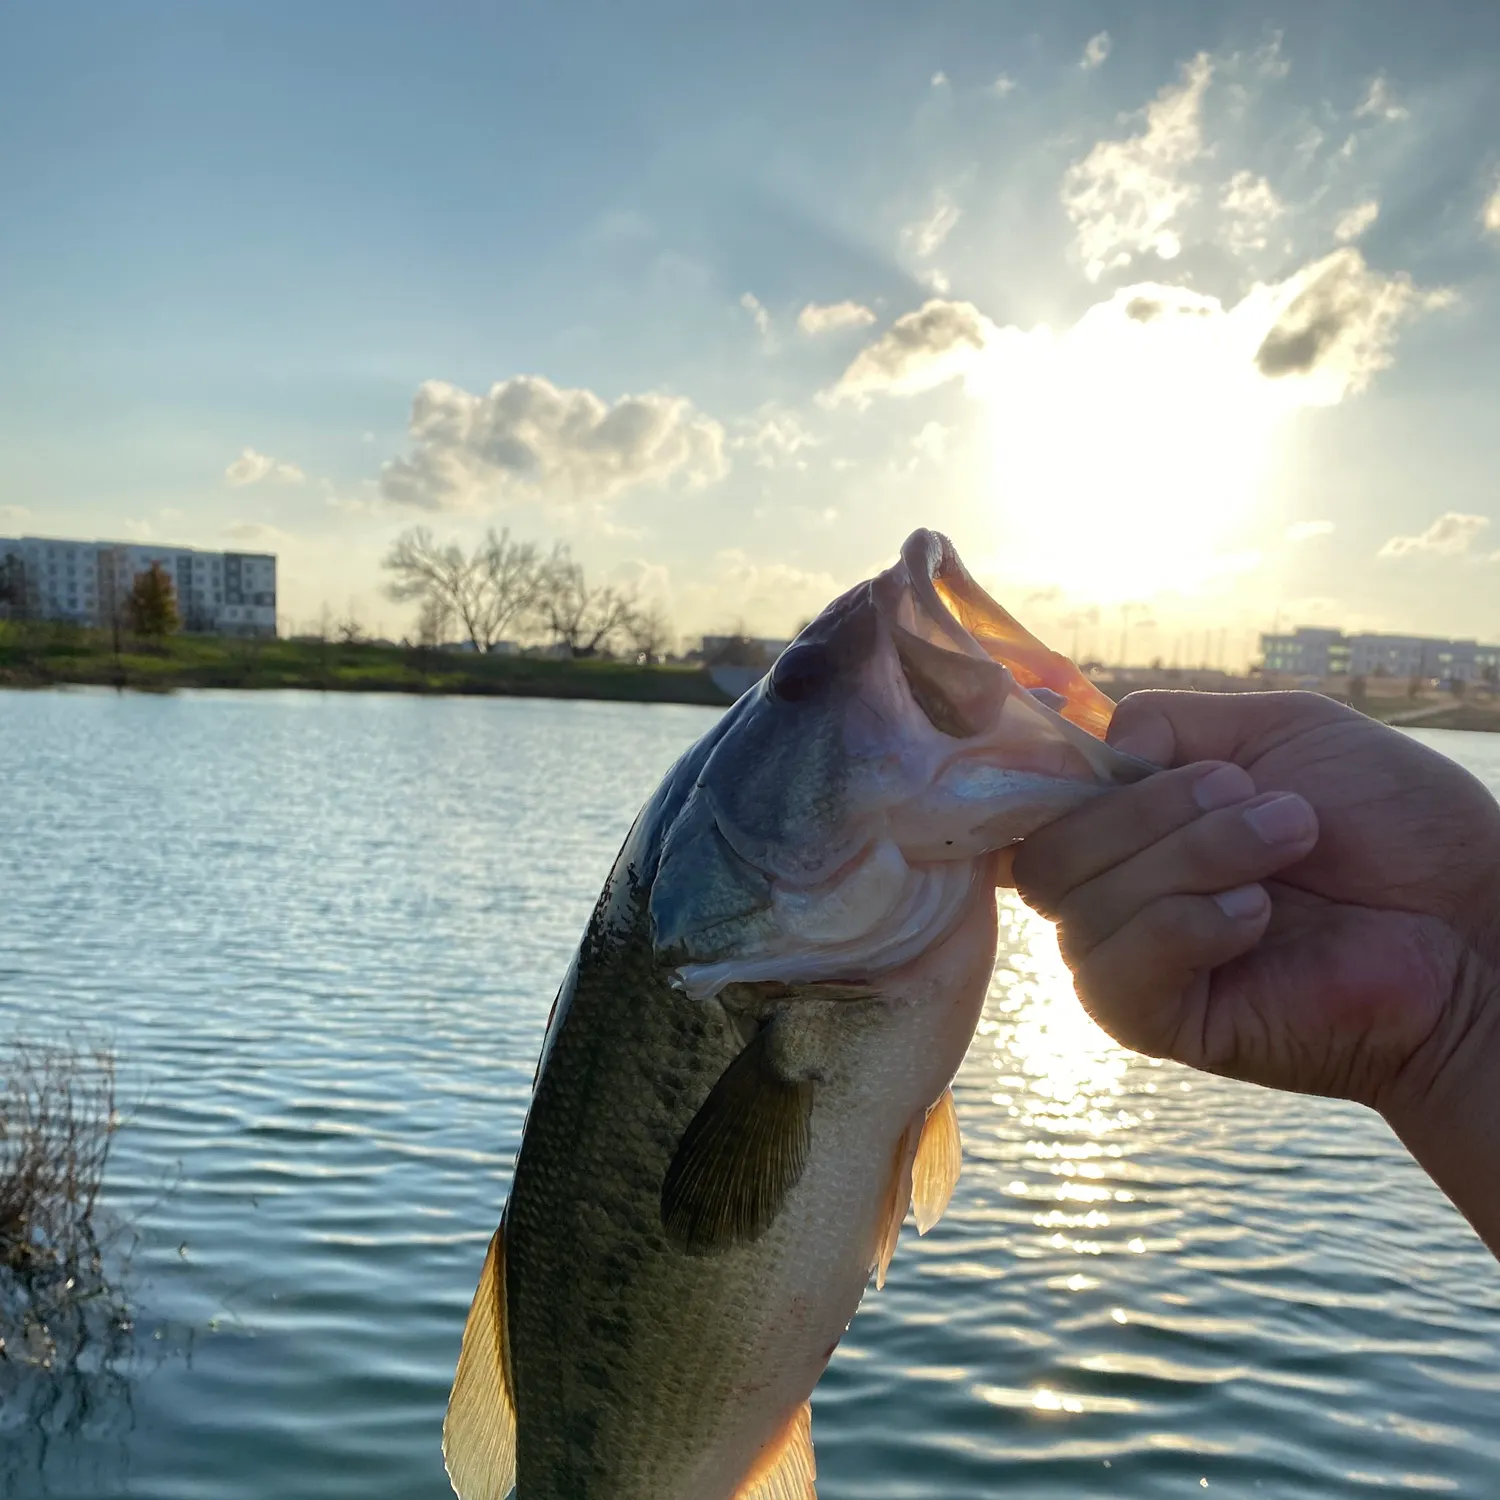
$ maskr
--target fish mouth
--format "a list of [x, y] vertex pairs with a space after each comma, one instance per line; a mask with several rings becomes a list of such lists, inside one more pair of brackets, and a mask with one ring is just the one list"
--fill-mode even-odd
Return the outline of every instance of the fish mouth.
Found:
[[1070, 780], [1092, 779], [1115, 785], [1141, 780], [1159, 768], [1104, 743], [1114, 704], [1067, 657], [1051, 650], [998, 603], [970, 574], [950, 540], [939, 532], [919, 528], [905, 540], [898, 562], [872, 581], [871, 597], [894, 646], [911, 696], [936, 729], [957, 741], [983, 740], [987, 759], [998, 753], [1013, 767]]

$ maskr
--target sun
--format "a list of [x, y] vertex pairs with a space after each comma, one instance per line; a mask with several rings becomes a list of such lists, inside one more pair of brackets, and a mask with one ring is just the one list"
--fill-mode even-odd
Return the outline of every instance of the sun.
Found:
[[971, 390], [984, 401], [992, 459], [992, 494], [985, 499], [997, 561], [1007, 576], [1107, 605], [1171, 590], [1195, 593], [1245, 562], [1227, 546], [1255, 509], [1276, 426], [1286, 410], [1256, 372], [1243, 328], [1213, 300], [1176, 288], [1136, 287], [1094, 307], [1068, 332], [1006, 330]]

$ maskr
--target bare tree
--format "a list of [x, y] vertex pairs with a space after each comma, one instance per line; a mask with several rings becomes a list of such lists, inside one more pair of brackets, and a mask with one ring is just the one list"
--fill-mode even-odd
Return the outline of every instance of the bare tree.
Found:
[[574, 657], [592, 656], [607, 648], [612, 639], [625, 632], [636, 613], [634, 593], [608, 584], [589, 587], [582, 565], [573, 560], [564, 547], [558, 547], [546, 568], [546, 583], [541, 602], [541, 612], [555, 643], [566, 646]]
[[533, 544], [513, 541], [508, 531], [488, 531], [484, 540], [468, 555], [457, 543], [439, 544], [427, 528], [417, 526], [396, 539], [382, 565], [392, 576], [385, 593], [396, 602], [420, 602], [434, 625], [456, 618], [476, 650], [490, 652], [507, 628], [523, 626], [536, 611], [547, 588], [552, 565]]
[[335, 636], [340, 643], [346, 645], [358, 645], [366, 640], [366, 631], [358, 616], [354, 600], [350, 598], [346, 613], [339, 619], [334, 627]]
[[635, 609], [623, 626], [624, 634], [639, 661], [649, 664], [660, 661], [670, 646], [674, 633], [661, 603], [654, 603], [642, 609]]
[[435, 648], [443, 644], [452, 620], [452, 609], [444, 600], [429, 597], [421, 604], [417, 624], [417, 643], [424, 648]]

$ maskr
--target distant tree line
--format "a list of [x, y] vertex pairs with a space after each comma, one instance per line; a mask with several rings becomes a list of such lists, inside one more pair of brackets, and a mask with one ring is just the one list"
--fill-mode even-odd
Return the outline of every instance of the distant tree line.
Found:
[[418, 604], [417, 641], [426, 646], [440, 645], [458, 631], [478, 652], [492, 652], [501, 642], [549, 642], [578, 657], [625, 653], [652, 662], [665, 655], [673, 639], [672, 627], [660, 605], [641, 601], [634, 589], [608, 583], [591, 583], [564, 543], [547, 550], [491, 528], [479, 544], [467, 551], [456, 542], [440, 543], [426, 527], [414, 527], [396, 539], [381, 565], [389, 576], [384, 592], [395, 602]]

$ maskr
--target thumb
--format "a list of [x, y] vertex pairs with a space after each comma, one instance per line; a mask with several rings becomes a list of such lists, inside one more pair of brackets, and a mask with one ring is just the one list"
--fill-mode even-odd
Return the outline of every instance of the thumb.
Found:
[[1172, 721], [1159, 705], [1149, 700], [1155, 695], [1141, 693], [1128, 696], [1120, 703], [1108, 727], [1106, 739], [1114, 748], [1161, 767], [1174, 765], [1176, 747], [1176, 734]]

